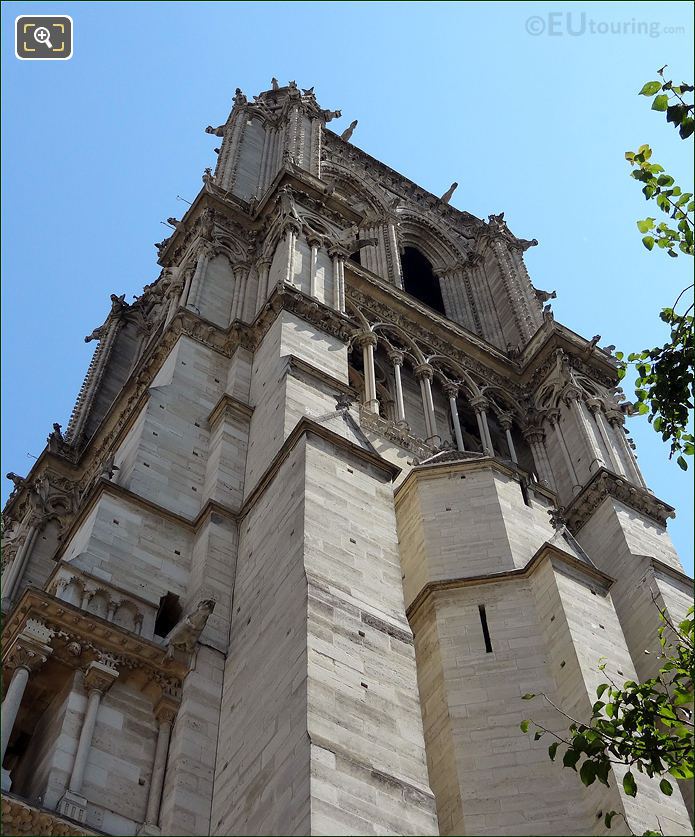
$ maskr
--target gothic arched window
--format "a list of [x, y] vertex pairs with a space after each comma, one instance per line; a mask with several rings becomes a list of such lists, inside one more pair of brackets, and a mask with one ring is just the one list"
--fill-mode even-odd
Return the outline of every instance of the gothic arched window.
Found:
[[439, 280], [434, 274], [432, 266], [427, 258], [416, 248], [407, 246], [402, 253], [401, 260], [404, 290], [431, 308], [442, 314], [446, 314], [444, 307]]

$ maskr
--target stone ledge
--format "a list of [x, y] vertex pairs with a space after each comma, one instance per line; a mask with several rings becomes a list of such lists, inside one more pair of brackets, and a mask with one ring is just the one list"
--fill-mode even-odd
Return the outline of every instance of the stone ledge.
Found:
[[479, 585], [528, 579], [539, 566], [544, 558], [561, 562], [573, 571], [588, 577], [607, 593], [615, 579], [595, 567], [584, 562], [559, 549], [549, 542], [545, 542], [523, 568], [496, 573], [426, 582], [405, 612], [411, 625], [417, 613], [430, 597], [438, 593]]
[[568, 526], [574, 535], [588, 522], [594, 512], [607, 497], [611, 497], [653, 520], [664, 528], [668, 519], [676, 516], [673, 507], [655, 497], [644, 489], [604, 468], [600, 468], [566, 508], [564, 514]]

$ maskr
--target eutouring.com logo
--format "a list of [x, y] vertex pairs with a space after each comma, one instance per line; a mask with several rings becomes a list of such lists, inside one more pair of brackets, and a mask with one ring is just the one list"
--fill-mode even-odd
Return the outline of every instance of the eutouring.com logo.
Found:
[[644, 36], [655, 38], [665, 35], [685, 35], [685, 27], [665, 25], [658, 21], [647, 21], [634, 18], [619, 20], [599, 20], [588, 17], [585, 12], [550, 12], [545, 15], [533, 15], [525, 20], [525, 28], [528, 34], [535, 36], [545, 35], [552, 37], [569, 36], [573, 37], [590, 36]]
[[17, 16], [15, 27], [15, 51], [16, 57], [22, 60], [66, 60], [72, 57], [73, 49], [73, 22], [71, 17], [66, 15], [56, 15], [44, 16]]

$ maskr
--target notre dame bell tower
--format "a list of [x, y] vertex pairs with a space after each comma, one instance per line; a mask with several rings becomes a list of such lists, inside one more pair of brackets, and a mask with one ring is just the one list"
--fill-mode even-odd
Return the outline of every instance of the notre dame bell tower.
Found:
[[[544, 691], [571, 716], [587, 717], [599, 682], [598, 659], [616, 681], [653, 674], [660, 605], [678, 620], [687, 608], [691, 590], [665, 529], [673, 510], [647, 490], [624, 427], [626, 409], [610, 353], [554, 321], [546, 293], [532, 287], [523, 253], [537, 243], [513, 236], [500, 213], [484, 221], [448, 205], [455, 184], [439, 199], [351, 144], [355, 121], [339, 137], [328, 125], [342, 114], [320, 108], [313, 91], [274, 84], [251, 101], [238, 89], [227, 122], [206, 132], [220, 138], [216, 168], [205, 170], [201, 192], [158, 250], [161, 273], [132, 303], [114, 293], [106, 321], [85, 339], [98, 342], [66, 433], [57, 425], [28, 476], [18, 476], [5, 512], [2, 754], [6, 834], [602, 834], [601, 811], [622, 811], [635, 834], [660, 823], [665, 834], [689, 834], [688, 804], [677, 787], [669, 800], [641, 776], [638, 798], [625, 797], [617, 765], [605, 785], [587, 787], [548, 760], [546, 748], [519, 733], [524, 693]], [[563, 720], [539, 706], [534, 718], [559, 730]]]

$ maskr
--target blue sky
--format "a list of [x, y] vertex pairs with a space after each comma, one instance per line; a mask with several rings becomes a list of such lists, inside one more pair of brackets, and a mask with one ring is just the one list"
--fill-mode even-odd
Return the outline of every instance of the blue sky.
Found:
[[[153, 244], [167, 233], [159, 222], [186, 209], [176, 195], [192, 200], [200, 187], [203, 168], [215, 165], [214, 142], [202, 129], [226, 120], [235, 86], [251, 95], [268, 88], [271, 76], [315, 89], [322, 107], [343, 109], [343, 119], [330, 125], [339, 131], [358, 118], [353, 143], [439, 195], [456, 179], [461, 184], [451, 203], [482, 217], [502, 211], [515, 234], [541, 242], [526, 255], [535, 286], [556, 291], [555, 317], [587, 338], [595, 334], [629, 352], [667, 339], [656, 313], [690, 282], [693, 261], [644, 250], [633, 222], [650, 213], [623, 159], [624, 151], [649, 141], [656, 159], [692, 191], [692, 151], [636, 91], [666, 63], [677, 81], [692, 80], [693, 7], [691, 3], [292, 3], [6, 2], [2, 4], [3, 226], [2, 270], [3, 471], [26, 473], [55, 420], [66, 425], [93, 348], [81, 339], [105, 319], [110, 292], [136, 294], [158, 275]], [[643, 418], [630, 423], [646, 479], [656, 495], [679, 508], [670, 530], [687, 568], [692, 571], [692, 477], [668, 462], [666, 449]], [[74, 20], [75, 50], [70, 62], [19, 62], [14, 56], [13, 27], [16, 14], [69, 13]], [[3, 479], [3, 500], [12, 485]]]

